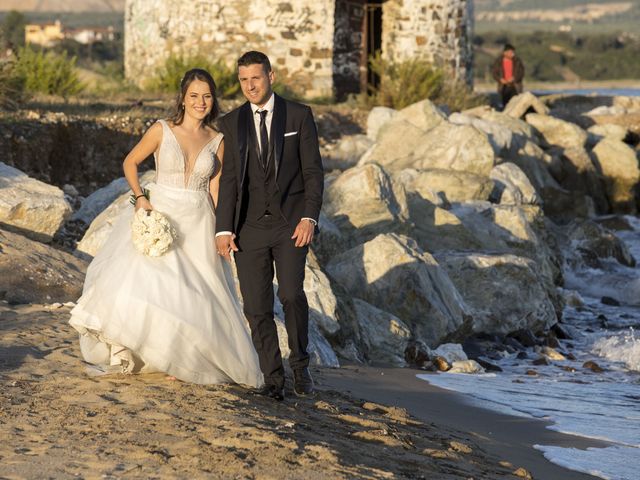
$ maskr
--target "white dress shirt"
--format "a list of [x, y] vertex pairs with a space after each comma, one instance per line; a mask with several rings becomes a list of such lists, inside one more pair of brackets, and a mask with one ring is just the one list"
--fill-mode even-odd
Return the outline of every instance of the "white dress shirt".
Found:
[[266, 104], [262, 107], [254, 104], [250, 104], [253, 116], [255, 128], [256, 135], [260, 151], [262, 151], [262, 148], [260, 134], [260, 120], [261, 116], [258, 112], [267, 110], [266, 120], [265, 120], [268, 137], [270, 139], [272, 121], [275, 102], [275, 97], [273, 93]]

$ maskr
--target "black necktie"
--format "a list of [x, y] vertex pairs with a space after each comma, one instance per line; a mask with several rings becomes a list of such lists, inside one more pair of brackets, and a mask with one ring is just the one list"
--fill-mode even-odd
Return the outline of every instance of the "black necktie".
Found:
[[266, 124], [266, 117], [269, 111], [263, 110], [258, 112], [260, 115], [260, 143], [261, 145], [260, 156], [263, 169], [267, 169], [268, 155], [268, 136]]

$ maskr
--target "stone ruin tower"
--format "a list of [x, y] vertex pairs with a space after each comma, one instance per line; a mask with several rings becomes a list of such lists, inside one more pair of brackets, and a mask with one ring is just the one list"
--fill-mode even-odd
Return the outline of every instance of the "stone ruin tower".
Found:
[[125, 17], [125, 73], [127, 78], [139, 84], [150, 77], [171, 54], [193, 55], [203, 54], [214, 60], [222, 58], [232, 67], [239, 55], [248, 50], [261, 50], [270, 57], [278, 78], [287, 77], [287, 81], [306, 97], [334, 96], [339, 99], [347, 94], [361, 92], [374, 78], [367, 65], [369, 56], [379, 50], [384, 58], [391, 61], [399, 61], [414, 57], [427, 59], [449, 68], [454, 76], [470, 84], [472, 79], [472, 54], [473, 0], [159, 0], [126, 0]]

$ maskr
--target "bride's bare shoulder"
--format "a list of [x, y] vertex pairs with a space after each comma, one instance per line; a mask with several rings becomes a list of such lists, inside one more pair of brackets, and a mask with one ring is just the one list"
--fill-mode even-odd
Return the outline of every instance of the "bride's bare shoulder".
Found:
[[218, 130], [214, 128], [209, 126], [205, 126], [205, 128], [210, 138], [212, 139], [216, 137], [222, 133]]

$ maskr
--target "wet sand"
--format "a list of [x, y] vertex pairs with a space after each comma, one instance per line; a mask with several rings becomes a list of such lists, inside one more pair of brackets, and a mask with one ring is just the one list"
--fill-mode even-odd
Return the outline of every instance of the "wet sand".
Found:
[[346, 366], [340, 369], [322, 371], [320, 380], [323, 388], [338, 390], [359, 398], [392, 405], [406, 409], [409, 414], [422, 421], [435, 423], [444, 427], [464, 432], [481, 444], [486, 451], [493, 455], [525, 468], [537, 479], [584, 480], [598, 478], [560, 467], [546, 460], [542, 454], [533, 448], [534, 444], [581, 448], [606, 446], [606, 443], [575, 436], [562, 434], [548, 429], [545, 421], [501, 414], [471, 405], [463, 396], [434, 386], [415, 376], [427, 373], [420, 370], [395, 368], [394, 369], [354, 366]]

